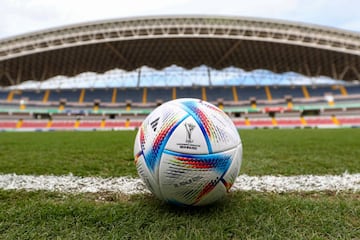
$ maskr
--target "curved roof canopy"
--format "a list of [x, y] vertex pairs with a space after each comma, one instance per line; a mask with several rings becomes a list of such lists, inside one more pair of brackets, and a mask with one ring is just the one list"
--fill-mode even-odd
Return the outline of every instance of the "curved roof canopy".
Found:
[[121, 19], [74, 25], [8, 38], [0, 41], [0, 86], [15, 85], [27, 80], [33, 80], [42, 81], [57, 75], [73, 76], [86, 71], [101, 73], [116, 68], [128, 70], [133, 70], [145, 65], [156, 69], [160, 69], [174, 64], [190, 69], [204, 64], [215, 69], [220, 69], [231, 66], [239, 67], [245, 70], [266, 69], [278, 73], [293, 71], [309, 76], [327, 76], [335, 79], [348, 80], [360, 79], [360, 34], [353, 32], [330, 28], [284, 21], [250, 18], [210, 16], [161, 16], [155, 17]]

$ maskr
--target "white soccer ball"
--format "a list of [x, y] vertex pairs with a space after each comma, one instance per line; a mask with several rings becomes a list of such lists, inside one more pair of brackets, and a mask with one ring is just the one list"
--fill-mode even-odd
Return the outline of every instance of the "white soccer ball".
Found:
[[161, 105], [151, 112], [143, 122], [137, 133], [134, 146], [135, 163], [139, 174], [149, 190], [160, 199], [179, 205], [194, 206], [210, 204], [222, 197], [230, 189], [239, 173], [242, 157], [242, 143], [238, 132], [232, 121], [222, 110], [207, 102], [197, 99], [185, 98], [170, 101]]

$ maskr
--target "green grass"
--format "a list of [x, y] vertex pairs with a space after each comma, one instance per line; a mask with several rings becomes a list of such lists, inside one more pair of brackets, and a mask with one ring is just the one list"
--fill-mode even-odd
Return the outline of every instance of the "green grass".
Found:
[[[149, 195], [126, 196], [114, 193], [79, 194], [75, 195], [40, 191], [34, 192], [0, 190], [0, 239], [360, 239], [360, 193], [335, 193], [331, 192], [291, 193], [282, 194], [249, 192], [233, 192], [212, 206], [195, 208], [180, 208], [168, 205]], [[57, 132], [35, 133], [0, 133], [0, 173], [35, 174], [49, 174], [60, 175], [72, 173], [79, 176], [138, 176], [133, 162], [132, 149], [135, 133], [131, 131], [125, 132]], [[302, 130], [240, 130], [244, 148], [243, 162], [241, 173], [250, 175], [341, 174], [346, 171], [353, 173], [360, 173], [359, 157], [360, 153], [360, 129], [306, 129]]]
[[[101, 176], [105, 177], [116, 176], [137, 176], [136, 170], [133, 163], [133, 144], [136, 131], [122, 131], [120, 132], [50, 132], [0, 133], [0, 173], [35, 174], [49, 174], [62, 175], [72, 173], [79, 176]], [[360, 172], [359, 158], [360, 154], [360, 129], [300, 129], [296, 130], [240, 130], [244, 151], [241, 173], [251, 175], [272, 175], [327, 174], [341, 174], [345, 172], [355, 173]]]
[[209, 207], [193, 208], [181, 208], [167, 205], [147, 195], [139, 195], [131, 197], [106, 194], [99, 201], [99, 194], [66, 195], [57, 193], [38, 192], [0, 191], [0, 239], [153, 239], [358, 239], [360, 235], [360, 194], [347, 194], [315, 193], [303, 195], [297, 194], [280, 194], [245, 192], [237, 192], [231, 194], [221, 201]]

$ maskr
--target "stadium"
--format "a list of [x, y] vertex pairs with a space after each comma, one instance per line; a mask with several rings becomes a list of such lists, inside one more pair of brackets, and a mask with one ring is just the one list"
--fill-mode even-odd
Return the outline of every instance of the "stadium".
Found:
[[[360, 236], [359, 225], [360, 206], [358, 202], [360, 185], [359, 167], [360, 87], [360, 37], [358, 33], [327, 27], [300, 23], [266, 19], [216, 16], [158, 16], [108, 20], [60, 27], [0, 40], [0, 174], [0, 198], [5, 201], [0, 206], [7, 213], [0, 217], [0, 236], [7, 238], [120, 238], [191, 238], [207, 239], [224, 238], [344, 238], [355, 239]], [[207, 101], [219, 107], [230, 117], [239, 131], [244, 144], [244, 162], [233, 193], [220, 203], [205, 209], [184, 209], [174, 208], [152, 198], [137, 177], [132, 154], [133, 143], [137, 129], [152, 110], [166, 102], [180, 98], [195, 98]], [[29, 221], [29, 225], [16, 230], [16, 213], [20, 213], [21, 221]], [[22, 199], [30, 202], [30, 207], [16, 208], [24, 203]], [[34, 218], [25, 217], [31, 214], [31, 208], [35, 209]], [[202, 224], [206, 218], [210, 218], [208, 227]], [[41, 182], [39, 187], [31, 185]]]

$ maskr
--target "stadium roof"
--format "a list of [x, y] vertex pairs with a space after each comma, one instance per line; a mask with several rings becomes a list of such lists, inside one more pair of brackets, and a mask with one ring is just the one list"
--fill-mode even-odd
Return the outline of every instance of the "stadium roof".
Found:
[[256, 69], [266, 69], [276, 73], [295, 72], [308, 76], [327, 76], [335, 79], [346, 80], [360, 80], [360, 34], [353, 32], [332, 28], [292, 22], [253, 18], [210, 16], [159, 16], [153, 17], [134, 18], [111, 20], [74, 25], [37, 32], [0, 40], [0, 86], [16, 85], [24, 81], [31, 80], [42, 81], [58, 75], [74, 76], [84, 72], [93, 72], [102, 73], [112, 69], [134, 70], [142, 66], [146, 66], [156, 69], [162, 69], [173, 64], [189, 69], [203, 65], [216, 69], [221, 69], [233, 66], [249, 71]]

